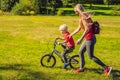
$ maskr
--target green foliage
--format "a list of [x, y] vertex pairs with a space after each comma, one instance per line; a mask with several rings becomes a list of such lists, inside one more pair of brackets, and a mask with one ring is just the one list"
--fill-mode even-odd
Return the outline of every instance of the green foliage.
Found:
[[120, 0], [103, 0], [104, 2], [104, 4], [113, 4], [111, 5], [116, 4], [120, 4]]
[[120, 0], [110, 0], [110, 4], [117, 4], [115, 5], [120, 4]]
[[108, 0], [103, 0], [104, 2], [104, 4], [108, 4]]
[[1, 11], [0, 9], [0, 15], [4, 14], [3, 13], [2, 9]]
[[81, 1], [83, 0], [76, 1], [78, 0], [62, 0], [63, 6], [64, 7], [74, 7], [74, 5], [78, 3], [83, 3]]
[[57, 16], [66, 15], [75, 15], [75, 13], [73, 9], [74, 8], [58, 8], [57, 15]]
[[0, 9], [4, 11], [11, 11], [11, 10], [14, 5], [16, 1], [17, 0], [0, 0]]
[[63, 11], [59, 9], [57, 12], [57, 16], [61, 16], [63, 13]]
[[115, 7], [114, 7], [111, 13], [112, 13], [112, 15], [116, 16], [120, 16], [120, 5]]
[[12, 11], [13, 14], [18, 15], [16, 14], [21, 15], [22, 15], [23, 11], [24, 12], [26, 5], [21, 4], [17, 3], [16, 4], [13, 8]]
[[39, 11], [39, 7], [34, 0], [23, 0], [25, 1], [21, 0], [20, 3], [15, 3], [17, 4], [13, 7], [12, 12], [13, 14], [18, 15], [34, 15], [38, 13]]
[[92, 3], [97, 4], [103, 4], [103, 0], [92, 0]]

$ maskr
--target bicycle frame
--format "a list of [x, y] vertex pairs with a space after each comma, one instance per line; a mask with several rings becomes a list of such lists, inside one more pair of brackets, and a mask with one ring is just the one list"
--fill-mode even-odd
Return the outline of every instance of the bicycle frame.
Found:
[[[52, 56], [54, 52], [61, 60], [63, 60], [62, 56], [60, 51], [56, 50], [56, 45], [58, 45], [57, 42], [56, 38], [54, 42], [54, 47], [51, 53]], [[69, 55], [65, 56], [69, 59], [70, 59], [70, 56]]]
[[59, 58], [63, 60], [62, 55], [61, 57], [61, 52], [57, 50], [56, 49], [57, 44], [58, 46], [57, 39], [55, 39], [54, 44], [53, 50], [52, 50], [51, 54], [52, 56], [54, 52]]
[[58, 57], [60, 57], [62, 59], [61, 53], [57, 50], [55, 49], [53, 49], [51, 53], [52, 56], [54, 52]]

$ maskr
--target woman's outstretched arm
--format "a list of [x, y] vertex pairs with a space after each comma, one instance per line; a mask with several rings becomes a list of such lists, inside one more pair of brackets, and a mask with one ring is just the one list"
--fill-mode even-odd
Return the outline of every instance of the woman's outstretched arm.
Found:
[[85, 36], [88, 32], [89, 31], [89, 27], [88, 22], [85, 21], [87, 20], [81, 20], [81, 24], [83, 25], [84, 29], [84, 31], [81, 37], [79, 37], [81, 38], [77, 40], [77, 44], [80, 44]]

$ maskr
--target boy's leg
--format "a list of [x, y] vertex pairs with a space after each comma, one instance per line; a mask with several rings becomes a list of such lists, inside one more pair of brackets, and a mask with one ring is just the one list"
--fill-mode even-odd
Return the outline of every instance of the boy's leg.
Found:
[[64, 52], [62, 54], [63, 59], [66, 64], [67, 62], [67, 57], [65, 56], [69, 55], [67, 54], [73, 51], [74, 49], [74, 47], [67, 47], [67, 45], [65, 50], [64, 48]]
[[63, 62], [64, 60], [64, 66], [63, 64], [62, 68], [66, 68], [69, 64], [70, 63], [67, 63], [66, 53], [67, 53], [65, 49], [64, 52], [62, 54]]
[[66, 68], [69, 64], [67, 60], [67, 57], [68, 53], [69, 53], [73, 51], [74, 47], [68, 48], [70, 47], [66, 47], [66, 48], [63, 53], [62, 55], [64, 62], [63, 68]]
[[61, 48], [66, 49], [66, 43], [64, 43], [60, 45], [63, 47]]
[[62, 56], [64, 63], [67, 63], [66, 52], [65, 50], [62, 54]]

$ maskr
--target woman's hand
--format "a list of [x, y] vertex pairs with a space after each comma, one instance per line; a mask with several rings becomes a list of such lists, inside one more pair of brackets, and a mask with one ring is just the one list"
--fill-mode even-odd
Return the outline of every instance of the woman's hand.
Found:
[[70, 35], [68, 35], [69, 40], [72, 36], [71, 33]]
[[78, 39], [76, 43], [77, 45], [81, 43], [82, 41], [82, 39]]

